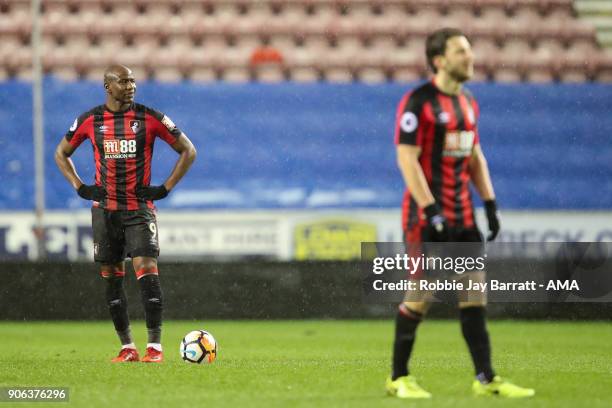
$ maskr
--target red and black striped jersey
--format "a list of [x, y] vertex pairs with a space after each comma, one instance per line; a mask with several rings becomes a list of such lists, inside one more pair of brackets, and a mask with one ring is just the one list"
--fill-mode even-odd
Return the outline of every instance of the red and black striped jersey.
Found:
[[[451, 226], [470, 228], [475, 226], [473, 206], [469, 185], [470, 179], [469, 164], [473, 149], [479, 142], [477, 123], [479, 112], [478, 105], [471, 93], [464, 88], [458, 95], [449, 95], [442, 92], [437, 88], [434, 82], [430, 81], [408, 93], [401, 99], [396, 113], [395, 144], [416, 145], [422, 148], [419, 160], [431, 192]], [[404, 229], [411, 229], [425, 223], [425, 218], [407, 187], [404, 196], [402, 210], [402, 221]]]
[[99, 202], [94, 202], [94, 206], [113, 211], [155, 208], [152, 201], [145, 201], [136, 197], [136, 191], [139, 186], [149, 186], [151, 177], [151, 164], [155, 139], [159, 137], [172, 146], [182, 133], [173, 122], [162, 113], [141, 104], [134, 103], [128, 110], [120, 112], [112, 112], [104, 105], [98, 106], [79, 116], [65, 135], [66, 140], [75, 148], [88, 138], [93, 147], [96, 169], [95, 184], [106, 189], [106, 198]]

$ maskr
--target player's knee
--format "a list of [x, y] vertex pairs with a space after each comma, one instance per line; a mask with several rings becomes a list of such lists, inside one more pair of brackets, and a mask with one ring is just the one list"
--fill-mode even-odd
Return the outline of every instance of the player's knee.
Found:
[[136, 276], [138, 280], [146, 276], [154, 275], [158, 275], [159, 274], [158, 270], [156, 266], [155, 267], [151, 266], [152, 267], [143, 267], [137, 270], [136, 272]]
[[122, 278], [125, 276], [125, 272], [121, 265], [103, 265], [100, 269], [100, 276], [107, 280], [112, 280], [118, 278]]
[[399, 307], [400, 312], [408, 317], [412, 318], [416, 320], [422, 320], [426, 315], [429, 308], [429, 302], [402, 302]]
[[483, 309], [487, 306], [487, 302], [486, 299], [476, 299], [478, 300], [473, 300], [460, 302], [459, 301], [458, 306], [460, 310], [471, 308], [483, 308]]
[[137, 267], [135, 269], [136, 276], [139, 281], [143, 276], [152, 275], [159, 275], [156, 259], [146, 259], [138, 263]]

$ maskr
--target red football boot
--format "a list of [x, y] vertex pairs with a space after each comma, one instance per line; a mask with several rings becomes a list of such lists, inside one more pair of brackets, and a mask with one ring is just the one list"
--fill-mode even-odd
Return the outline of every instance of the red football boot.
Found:
[[122, 348], [118, 356], [112, 359], [111, 362], [115, 363], [126, 362], [136, 362], [140, 361], [138, 352], [136, 349], [130, 348]]
[[159, 363], [163, 362], [163, 352], [159, 351], [152, 347], [147, 347], [145, 356], [141, 359], [142, 362], [153, 363]]

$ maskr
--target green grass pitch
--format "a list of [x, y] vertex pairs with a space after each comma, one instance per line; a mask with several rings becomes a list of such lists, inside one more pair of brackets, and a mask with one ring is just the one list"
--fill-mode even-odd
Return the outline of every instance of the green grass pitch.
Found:
[[[489, 328], [493, 345], [494, 364], [498, 372], [519, 384], [536, 388], [536, 397], [528, 401], [477, 399], [470, 394], [472, 367], [456, 321], [427, 321], [421, 327], [417, 337], [412, 370], [424, 387], [435, 395], [431, 401], [402, 401], [384, 396], [383, 383], [388, 374], [393, 325], [391, 321], [249, 321], [165, 322], [164, 329], [165, 363], [160, 365], [137, 363], [117, 365], [108, 361], [119, 350], [111, 322], [0, 322], [0, 386], [70, 386], [70, 402], [50, 405], [78, 407], [173, 407], [188, 406], [235, 407], [239, 406], [282, 407], [306, 406], [327, 407], [486, 407], [612, 407], [612, 331], [609, 323], [490, 321]], [[213, 333], [220, 345], [218, 360], [212, 365], [186, 364], [179, 359], [178, 344], [183, 335], [193, 329], [205, 329]], [[132, 327], [142, 353], [145, 340], [145, 331], [143, 322], [133, 322]], [[0, 407], [13, 405], [19, 407], [42, 404], [16, 404], [0, 403]]]

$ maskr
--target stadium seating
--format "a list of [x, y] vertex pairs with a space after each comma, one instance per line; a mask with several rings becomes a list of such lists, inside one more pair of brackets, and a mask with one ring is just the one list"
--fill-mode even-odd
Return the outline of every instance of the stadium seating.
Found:
[[[333, 81], [363, 81], [372, 82], [412, 80], [426, 75], [422, 40], [433, 27], [452, 26], [463, 28], [472, 40], [478, 56], [477, 79], [503, 81], [608, 81], [612, 75], [611, 57], [596, 44], [594, 28], [576, 17], [571, 0], [243, 0], [150, 0], [44, 0], [43, 5], [43, 71], [68, 79], [84, 78], [99, 79], [101, 69], [113, 60], [133, 65], [141, 75], [166, 81], [194, 80]], [[5, 0], [0, 3], [0, 79], [12, 77], [27, 78], [31, 76], [31, 48], [29, 44], [32, 25], [29, 0]], [[282, 57], [267, 64], [252, 64], [251, 55], [262, 46], [273, 50]]]

